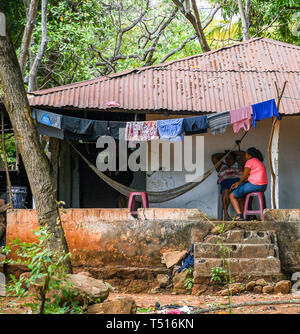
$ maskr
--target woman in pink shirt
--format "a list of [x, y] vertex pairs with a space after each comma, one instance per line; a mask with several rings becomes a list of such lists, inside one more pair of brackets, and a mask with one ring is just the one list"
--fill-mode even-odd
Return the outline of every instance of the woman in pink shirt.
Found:
[[240, 180], [232, 185], [231, 190], [232, 191], [229, 196], [232, 205], [237, 214], [235, 221], [243, 221], [244, 218], [242, 213], [237, 199], [243, 197], [247, 194], [251, 192], [263, 192], [267, 189], [268, 179], [266, 169], [263, 163], [263, 157], [260, 151], [253, 147], [252, 147], [247, 150], [245, 157], [246, 163], [244, 169], [243, 174]]

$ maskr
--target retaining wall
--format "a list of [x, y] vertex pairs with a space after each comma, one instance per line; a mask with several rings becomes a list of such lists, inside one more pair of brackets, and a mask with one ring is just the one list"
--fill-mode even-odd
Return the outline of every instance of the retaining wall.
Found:
[[[100, 277], [107, 278], [117, 275], [130, 277], [130, 273], [134, 272], [137, 278], [144, 277], [166, 272], [166, 267], [161, 262], [161, 254], [166, 251], [179, 250], [188, 250], [193, 240], [192, 236], [196, 233], [198, 241], [208, 235], [216, 224], [220, 224], [223, 222], [209, 222], [204, 213], [197, 209], [180, 209], [150, 208], [148, 209], [139, 209], [137, 218], [132, 217], [128, 209], [68, 209], [61, 212], [64, 230], [74, 266], [79, 269], [92, 269], [98, 272]], [[300, 270], [300, 210], [265, 210], [265, 222], [233, 222], [231, 228], [248, 230], [275, 231], [277, 236], [282, 273], [290, 274]], [[37, 215], [35, 210], [21, 209], [15, 209], [7, 211], [7, 220], [6, 239], [8, 243], [15, 238], [28, 242], [35, 240], [35, 235], [31, 232], [38, 227]]]

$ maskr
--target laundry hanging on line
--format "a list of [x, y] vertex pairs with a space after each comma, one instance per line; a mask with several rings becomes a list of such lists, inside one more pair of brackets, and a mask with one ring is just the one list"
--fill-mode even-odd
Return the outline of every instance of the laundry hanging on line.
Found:
[[252, 107], [248, 106], [247, 107], [243, 107], [235, 110], [231, 110], [230, 113], [230, 121], [232, 125], [234, 133], [238, 133], [242, 127], [245, 131], [249, 131], [251, 124], [251, 108]]
[[[110, 136], [116, 139], [124, 139], [126, 122], [122, 121], [106, 121], [92, 120], [56, 114], [51, 112], [34, 108], [32, 114], [33, 118], [37, 120], [37, 128], [39, 133], [51, 137], [75, 141], [96, 141], [101, 136]], [[124, 131], [120, 131], [120, 129], [124, 129]]]
[[260, 121], [260, 120], [268, 118], [271, 118], [276, 115], [277, 119], [281, 119], [280, 118], [276, 104], [274, 99], [273, 99], [255, 104], [252, 105], [253, 118], [252, 121], [253, 126], [256, 127], [256, 121]]
[[183, 140], [183, 118], [178, 118], [180, 119], [175, 119], [161, 120], [157, 121], [158, 130], [159, 134], [161, 140], [166, 140], [174, 142], [178, 142]]
[[207, 117], [206, 115], [201, 115], [203, 116], [200, 116], [184, 118], [183, 122], [183, 126], [185, 134], [188, 135], [192, 135], [196, 134], [207, 133], [208, 124]]
[[224, 134], [228, 126], [231, 125], [234, 133], [238, 133], [242, 128], [246, 131], [250, 130], [251, 118], [251, 108], [252, 110], [252, 123], [256, 128], [256, 121], [275, 116], [280, 119], [275, 100], [272, 99], [234, 110], [210, 114], [183, 118], [154, 121], [141, 121], [133, 122], [92, 120], [62, 115], [39, 109], [33, 109], [33, 116], [37, 121], [37, 129], [40, 134], [61, 139], [65, 139], [73, 141], [95, 141], [102, 136], [110, 136], [116, 139], [124, 139], [131, 143], [158, 139], [172, 141], [172, 142], [183, 141], [184, 135], [191, 135], [205, 133], [209, 127], [212, 134]]
[[125, 139], [127, 141], [147, 141], [159, 139], [157, 121], [144, 121], [140, 122], [126, 122]]
[[227, 127], [231, 125], [230, 120], [230, 112], [228, 111], [224, 112], [216, 113], [215, 114], [209, 115], [207, 116], [208, 124], [212, 134], [216, 135], [217, 133], [224, 134], [225, 132]]

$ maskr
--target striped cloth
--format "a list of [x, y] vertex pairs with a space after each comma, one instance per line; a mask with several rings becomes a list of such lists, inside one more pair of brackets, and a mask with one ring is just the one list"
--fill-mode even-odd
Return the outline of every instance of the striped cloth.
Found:
[[224, 134], [227, 127], [231, 125], [230, 116], [230, 112], [228, 111], [225, 112], [215, 113], [211, 115], [207, 115], [207, 117], [208, 125], [210, 129], [212, 134], [216, 135], [217, 133]]

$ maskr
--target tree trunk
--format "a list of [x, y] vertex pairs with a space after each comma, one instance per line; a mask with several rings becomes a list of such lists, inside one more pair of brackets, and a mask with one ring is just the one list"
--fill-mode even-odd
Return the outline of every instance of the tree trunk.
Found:
[[199, 15], [199, 12], [195, 0], [192, 0], [192, 4], [195, 15], [195, 16], [191, 13], [190, 4], [189, 0], [186, 1], [186, 10], [183, 5], [183, 4], [184, 3], [179, 0], [172, 0], [173, 2], [178, 8], [181, 12], [192, 25], [195, 31], [201, 47], [203, 52], [204, 53], [210, 51], [210, 49], [205, 36], [201, 23]]
[[[0, 80], [2, 85], [3, 97], [3, 101], [11, 121], [14, 131], [20, 153], [22, 157], [29, 181], [36, 206], [37, 213], [40, 226], [48, 226], [52, 235], [49, 242], [49, 247], [68, 253], [68, 247], [65, 238], [59, 214], [55, 193], [50, 174], [50, 169], [47, 158], [42, 149], [38, 134], [33, 119], [31, 115], [31, 111], [25, 90], [19, 65], [16, 55], [9, 37], [0, 37]], [[71, 272], [71, 263], [69, 259], [66, 264], [68, 271]]]
[[[238, 4], [240, 16], [241, 17], [243, 36], [243, 40], [245, 41], [250, 39], [249, 30], [249, 26], [248, 21], [249, 23], [249, 19], [250, 18], [246, 17], [245, 12], [243, 5], [243, 1], [242, 0], [238, 0]], [[248, 1], [246, 5], [247, 5], [247, 7], [246, 9], [249, 16], [250, 6], [250, 1]]]
[[210, 48], [208, 44], [202, 27], [199, 14], [198, 8], [196, 2], [196, 0], [192, 0], [192, 4], [195, 15], [196, 20], [196, 24], [198, 28], [198, 32], [200, 39], [199, 39], [202, 50], [204, 53], [210, 51]]

